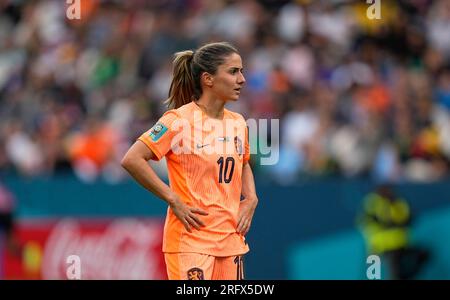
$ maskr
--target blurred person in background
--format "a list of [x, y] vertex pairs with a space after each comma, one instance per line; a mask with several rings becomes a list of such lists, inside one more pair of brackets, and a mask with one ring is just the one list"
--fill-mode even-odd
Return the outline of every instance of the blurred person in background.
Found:
[[4, 279], [4, 265], [3, 260], [5, 256], [4, 251], [8, 251], [11, 255], [20, 256], [21, 254], [21, 250], [17, 241], [14, 235], [15, 214], [15, 202], [14, 197], [7, 188], [0, 183], [0, 279]]
[[105, 122], [102, 122], [100, 118], [96, 117], [91, 117], [86, 121], [85, 128], [81, 131], [73, 135], [67, 142], [67, 150], [72, 161], [73, 168], [80, 179], [87, 182], [90, 182], [96, 179], [104, 168], [107, 163], [111, 158], [114, 152], [114, 145], [117, 145], [119, 141], [118, 134], [114, 129]]
[[367, 252], [368, 255], [379, 255], [383, 261], [387, 263], [389, 275], [389, 279], [413, 279], [419, 272], [428, 257], [428, 252], [413, 245], [410, 239], [410, 234], [412, 218], [409, 204], [395, 194], [391, 185], [385, 183], [379, 185], [375, 190], [366, 196], [363, 202], [363, 211], [358, 217], [358, 224], [361, 229], [366, 242]]
[[[237, 101], [245, 82], [241, 57], [235, 47], [225, 42], [207, 44], [194, 51], [177, 52], [174, 59], [173, 78], [169, 91], [168, 103], [170, 108], [150, 130], [141, 135], [128, 151], [122, 161], [122, 165], [138, 183], [168, 203], [168, 208], [164, 232], [163, 249], [169, 279], [243, 279], [243, 255], [249, 251], [245, 236], [250, 228], [255, 209], [258, 202], [253, 175], [249, 162], [250, 156], [246, 123], [242, 115], [223, 108], [227, 102]], [[159, 178], [148, 164], [148, 160], [159, 160], [166, 156], [169, 173], [170, 187]], [[182, 145], [187, 151], [178, 151], [175, 140], [181, 136]]]

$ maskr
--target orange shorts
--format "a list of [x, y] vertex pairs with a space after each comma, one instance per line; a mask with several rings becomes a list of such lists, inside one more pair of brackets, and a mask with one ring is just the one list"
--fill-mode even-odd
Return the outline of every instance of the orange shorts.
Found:
[[194, 253], [164, 253], [168, 277], [169, 280], [239, 280], [244, 279], [243, 257], [241, 256], [217, 257], [204, 254]]

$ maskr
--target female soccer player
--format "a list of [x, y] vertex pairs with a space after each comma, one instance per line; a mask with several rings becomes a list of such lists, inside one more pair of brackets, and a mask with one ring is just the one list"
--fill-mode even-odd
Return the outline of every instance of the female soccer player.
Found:
[[[241, 57], [233, 46], [225, 42], [207, 44], [194, 51], [186, 51], [175, 53], [173, 75], [167, 102], [170, 108], [150, 130], [141, 135], [128, 151], [122, 160], [122, 165], [139, 184], [168, 203], [168, 210], [164, 229], [163, 250], [169, 279], [243, 279], [243, 271], [242, 256], [249, 251], [245, 236], [250, 228], [254, 212], [258, 202], [252, 171], [248, 162], [250, 157], [246, 122], [240, 114], [232, 112], [224, 108], [227, 101], [236, 101], [245, 82]], [[169, 174], [170, 188], [159, 178], [148, 163], [149, 159], [158, 160], [165, 156]]]

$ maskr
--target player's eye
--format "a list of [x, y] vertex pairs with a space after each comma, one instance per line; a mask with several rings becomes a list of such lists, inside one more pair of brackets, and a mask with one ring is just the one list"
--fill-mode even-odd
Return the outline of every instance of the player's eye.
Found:
[[[239, 69], [237, 68], [233, 69], [231, 69], [230, 73], [233, 75], [237, 74], [239, 71]], [[243, 69], [240, 70], [241, 74], [243, 74]]]

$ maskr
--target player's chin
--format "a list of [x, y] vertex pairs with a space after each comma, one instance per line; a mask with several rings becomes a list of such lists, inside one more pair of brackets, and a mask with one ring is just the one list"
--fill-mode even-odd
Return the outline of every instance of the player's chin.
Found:
[[232, 93], [234, 94], [230, 95], [229, 99], [232, 101], [237, 101], [239, 99], [240, 95], [239, 93]]

